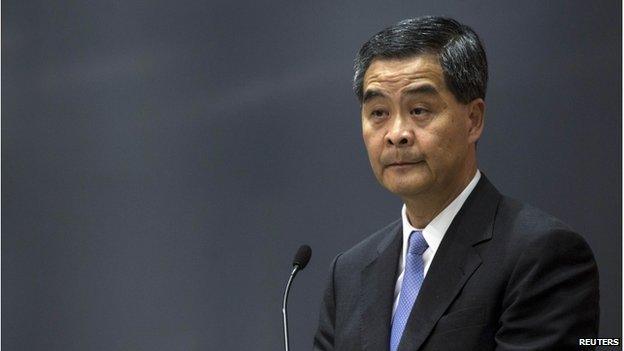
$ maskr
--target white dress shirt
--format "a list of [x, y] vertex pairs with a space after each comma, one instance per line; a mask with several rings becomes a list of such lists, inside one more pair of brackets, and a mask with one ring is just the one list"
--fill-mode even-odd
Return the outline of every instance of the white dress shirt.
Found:
[[412, 226], [407, 217], [405, 204], [403, 205], [401, 213], [402, 218], [403, 242], [398, 269], [399, 275], [396, 282], [394, 296], [394, 301], [392, 315], [394, 316], [399, 300], [403, 279], [406, 257], [406, 253], [409, 243], [409, 237], [412, 232], [416, 230], [421, 230], [424, 238], [429, 246], [423, 254], [424, 268], [424, 277], [426, 277], [427, 272], [437, 250], [446, 232], [452, 221], [480, 179], [481, 173], [477, 170], [475, 176], [461, 193], [442, 211], [423, 229], [417, 229]]

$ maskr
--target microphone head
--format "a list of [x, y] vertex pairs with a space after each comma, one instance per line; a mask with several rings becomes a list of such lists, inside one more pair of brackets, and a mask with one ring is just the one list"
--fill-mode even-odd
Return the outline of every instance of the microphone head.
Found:
[[302, 245], [298, 250], [293, 260], [293, 266], [299, 266], [299, 269], [302, 270], [305, 268], [309, 261], [311, 257], [311, 250], [310, 246], [306, 245]]

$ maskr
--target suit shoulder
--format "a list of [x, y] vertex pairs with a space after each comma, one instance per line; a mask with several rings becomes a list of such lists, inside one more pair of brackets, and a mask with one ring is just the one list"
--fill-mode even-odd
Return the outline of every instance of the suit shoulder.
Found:
[[535, 207], [512, 198], [503, 195], [498, 210], [498, 216], [507, 221], [511, 220], [514, 225], [520, 229], [532, 230], [549, 229], [558, 229], [571, 230], [563, 221]]
[[367, 262], [368, 258], [375, 253], [380, 245], [383, 245], [384, 241], [390, 242], [394, 236], [400, 231], [401, 225], [401, 219], [399, 219], [394, 221], [370, 235], [340, 255], [340, 264], [350, 266], [354, 265], [359, 266]]
[[517, 244], [523, 243], [526, 245], [541, 241], [547, 241], [551, 243], [560, 242], [569, 242], [582, 243], [586, 244], [584, 237], [570, 228], [569, 226], [559, 219], [535, 207], [503, 195], [499, 205], [495, 226], [495, 234], [505, 233], [510, 236], [509, 240], [513, 240]]

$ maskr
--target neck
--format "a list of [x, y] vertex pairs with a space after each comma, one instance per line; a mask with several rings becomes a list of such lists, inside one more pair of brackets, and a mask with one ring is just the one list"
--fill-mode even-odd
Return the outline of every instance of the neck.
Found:
[[456, 182], [445, 187], [444, 192], [435, 194], [431, 193], [423, 194], [408, 198], [403, 198], [406, 206], [406, 213], [411, 224], [416, 228], [423, 229], [458, 196], [463, 191], [473, 178], [476, 172], [476, 166], [469, 170], [461, 177]]

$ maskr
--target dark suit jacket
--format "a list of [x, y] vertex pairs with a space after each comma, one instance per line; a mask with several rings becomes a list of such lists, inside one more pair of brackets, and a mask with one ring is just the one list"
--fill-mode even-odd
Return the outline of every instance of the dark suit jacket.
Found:
[[[597, 338], [599, 312], [598, 271], [593, 255], [585, 240], [558, 220], [538, 210], [501, 195], [483, 175], [479, 182], [449, 227], [432, 261], [406, 326], [399, 350], [580, 350], [578, 338]], [[334, 259], [328, 285], [321, 308], [319, 326], [314, 339], [314, 350], [388, 350], [394, 289], [402, 240], [401, 220], [397, 220]]]

